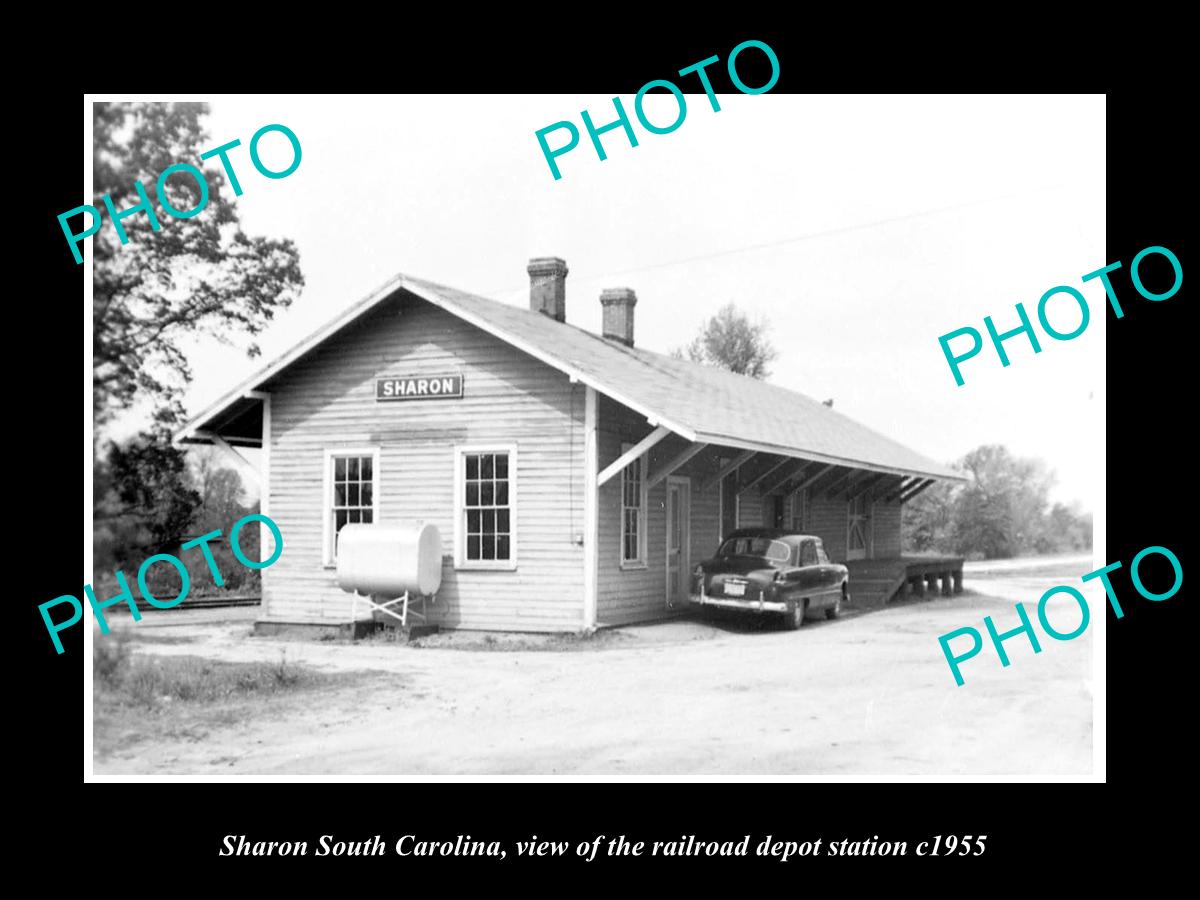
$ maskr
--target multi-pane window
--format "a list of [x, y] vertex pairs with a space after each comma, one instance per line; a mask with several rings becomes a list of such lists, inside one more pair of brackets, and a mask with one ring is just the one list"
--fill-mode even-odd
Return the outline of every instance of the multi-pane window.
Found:
[[622, 508], [621, 563], [626, 564], [639, 564], [644, 562], [642, 549], [644, 532], [643, 459], [639, 457], [622, 470]]
[[338, 535], [345, 525], [353, 523], [372, 523], [375, 518], [375, 494], [376, 460], [373, 452], [329, 453], [329, 482], [328, 513], [330, 529], [327, 561], [331, 563], [336, 560]]
[[513, 557], [513, 533], [510, 464], [510, 454], [505, 451], [487, 451], [483, 452], [464, 452], [460, 458], [463, 469], [463, 490], [462, 505], [464, 548], [463, 559], [468, 562], [510, 561]]

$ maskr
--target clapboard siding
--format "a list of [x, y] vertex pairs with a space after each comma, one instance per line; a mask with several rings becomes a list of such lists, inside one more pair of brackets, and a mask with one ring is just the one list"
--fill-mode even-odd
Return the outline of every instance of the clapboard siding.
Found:
[[[431, 620], [447, 627], [541, 631], [577, 630], [582, 624], [582, 549], [572, 538], [583, 531], [583, 386], [484, 332], [408, 294], [388, 302], [320, 346], [267, 386], [272, 395], [270, 509], [284, 536], [285, 551], [279, 562], [264, 573], [264, 616], [277, 621], [349, 622], [353, 597], [338, 588], [333, 570], [323, 566], [325, 450], [375, 445], [381, 449], [376, 522], [423, 519], [436, 525], [443, 536], [443, 579]], [[517, 446], [517, 567], [515, 571], [456, 571], [453, 565], [455, 444]], [[463, 399], [376, 402], [375, 377], [460, 370], [464, 376]]]
[[[622, 479], [618, 474], [600, 488], [598, 501], [599, 539], [597, 618], [600, 625], [614, 625], [661, 617], [667, 613], [666, 601], [665, 512], [666, 486], [663, 482], [648, 491], [646, 521], [646, 558], [644, 566], [621, 566], [621, 519]], [[653, 431], [646, 419], [601, 396], [598, 411], [598, 444], [599, 466], [601, 470], [621, 455], [623, 443], [635, 443]], [[669, 438], [652, 448], [646, 472], [664, 461], [663, 445], [674, 445], [674, 438]]]
[[[830, 558], [840, 562], [845, 560], [847, 551], [848, 503], [844, 497], [831, 497], [822, 496], [810, 498], [809, 515], [809, 532], [822, 538]], [[894, 558], [900, 556], [900, 504], [877, 501], [870, 506], [871, 515], [869, 558]]]
[[876, 501], [873, 506], [873, 558], [899, 558], [901, 554], [901, 504], [897, 502], [887, 503]]
[[814, 535], [820, 537], [830, 559], [836, 562], [845, 562], [847, 548], [848, 505], [844, 499], [827, 497], [823, 492], [809, 497], [809, 531]]
[[720, 499], [719, 486], [714, 482], [708, 490], [701, 492], [700, 488], [705, 476], [711, 473], [706, 471], [702, 474], [697, 474], [692, 476], [691, 513], [690, 568], [694, 568], [696, 564], [713, 556], [720, 545]]
[[739, 494], [737, 510], [738, 527], [759, 527], [770, 526], [769, 518], [770, 514], [769, 508], [764, 504], [764, 497], [752, 488]]
[[[621, 478], [619, 474], [599, 489], [598, 623], [605, 626], [660, 619], [671, 612], [666, 603], [666, 480], [648, 490], [646, 519], [647, 529], [645, 566], [621, 566]], [[702, 481], [719, 467], [721, 454], [713, 449], [695, 457], [672, 475], [690, 480], [689, 560], [685, 561], [683, 576], [686, 580], [696, 563], [712, 555], [719, 541], [719, 486], [714, 483], [701, 493]], [[599, 407], [598, 437], [599, 465], [602, 470], [622, 453], [622, 443], [635, 443], [653, 431], [645, 418], [601, 396]], [[672, 435], [653, 447], [647, 457], [645, 472], [654, 473], [689, 444], [681, 438]]]

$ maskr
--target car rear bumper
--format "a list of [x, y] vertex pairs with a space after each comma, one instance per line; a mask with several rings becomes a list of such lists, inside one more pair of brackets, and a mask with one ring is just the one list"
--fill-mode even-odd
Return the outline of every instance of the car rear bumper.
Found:
[[690, 602], [699, 606], [710, 606], [735, 609], [751, 612], [788, 612], [787, 602], [758, 599], [751, 599], [716, 597], [700, 594], [694, 594], [689, 597]]

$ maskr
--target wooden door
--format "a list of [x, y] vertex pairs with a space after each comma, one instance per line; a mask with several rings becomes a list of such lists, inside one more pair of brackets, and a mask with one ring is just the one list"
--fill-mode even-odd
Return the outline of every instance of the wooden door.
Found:
[[870, 500], [864, 495], [851, 500], [848, 505], [847, 560], [854, 560], [864, 559], [870, 556], [871, 537]]
[[666, 519], [667, 544], [666, 553], [666, 605], [670, 608], [677, 608], [686, 604], [690, 575], [689, 545], [690, 537], [690, 482], [686, 479], [669, 477], [667, 484]]
[[738, 528], [739, 524], [737, 514], [738, 472], [732, 472], [722, 480], [720, 490], [720, 533], [719, 538], [722, 542], [726, 536]]

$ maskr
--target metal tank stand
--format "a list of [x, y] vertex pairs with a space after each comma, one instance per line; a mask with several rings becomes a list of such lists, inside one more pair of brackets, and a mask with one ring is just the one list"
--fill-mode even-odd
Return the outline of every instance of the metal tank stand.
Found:
[[[399, 620], [402, 627], [406, 627], [409, 614], [425, 623], [427, 619], [426, 596], [420, 594], [420, 612], [416, 609], [410, 609], [410, 593], [406, 592], [397, 598], [380, 602], [379, 595], [367, 595], [362, 597], [372, 613], [377, 610]], [[361, 596], [358, 591], [353, 591], [354, 598], [352, 608], [352, 624], [357, 621], [357, 604]], [[392, 608], [399, 604], [401, 608], [399, 614]]]

